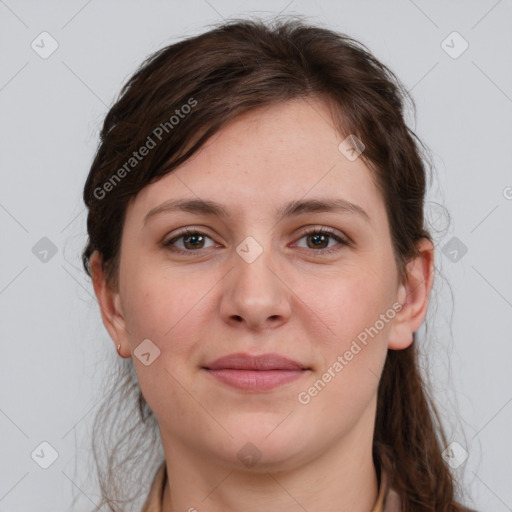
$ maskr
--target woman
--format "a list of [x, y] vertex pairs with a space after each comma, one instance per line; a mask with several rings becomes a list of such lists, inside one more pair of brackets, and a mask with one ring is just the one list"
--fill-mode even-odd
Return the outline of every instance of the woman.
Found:
[[[143, 495], [145, 512], [208, 511], [459, 511], [455, 482], [441, 454], [448, 444], [417, 366], [415, 334], [424, 321], [433, 282], [434, 246], [424, 223], [425, 170], [417, 138], [402, 119], [406, 91], [392, 72], [352, 38], [294, 20], [270, 23], [236, 20], [167, 47], [150, 57], [127, 83], [104, 121], [100, 144], [85, 186], [89, 240], [82, 259], [92, 280], [104, 323], [124, 363], [118, 405], [108, 401], [98, 415], [94, 439], [104, 505], [110, 510], [126, 510], [128, 500], [115, 477]], [[110, 417], [113, 431], [125, 427], [122, 438], [100, 445]], [[135, 476], [137, 470], [154, 478], [149, 492]], [[138, 417], [129, 408], [130, 396], [136, 399]]]

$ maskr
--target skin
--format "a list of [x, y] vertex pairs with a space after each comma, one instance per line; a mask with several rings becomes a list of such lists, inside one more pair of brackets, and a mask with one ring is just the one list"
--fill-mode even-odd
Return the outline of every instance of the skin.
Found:
[[[118, 290], [110, 289], [105, 280], [99, 253], [92, 256], [93, 282], [105, 325], [122, 357], [132, 357], [142, 393], [158, 419], [171, 487], [165, 489], [163, 511], [207, 510], [213, 512], [277, 510], [284, 511], [372, 511], [378, 495], [378, 481], [371, 454], [378, 384], [388, 350], [406, 349], [425, 316], [432, 284], [434, 248], [426, 239], [418, 243], [421, 254], [407, 265], [408, 281], [399, 282], [383, 199], [361, 157], [351, 162], [337, 149], [343, 138], [334, 128], [326, 105], [311, 97], [245, 113], [221, 130], [195, 155], [176, 170], [143, 189], [128, 206], [122, 238]], [[207, 362], [236, 351], [257, 354], [276, 352], [310, 367], [299, 379], [267, 392], [239, 391], [217, 381], [201, 368]], [[308, 390], [366, 328], [373, 325], [397, 300], [403, 307], [307, 405], [298, 402], [298, 393]], [[274, 211], [290, 200], [341, 197], [366, 210], [370, 223], [355, 214], [337, 211], [312, 212], [278, 221]], [[155, 215], [144, 225], [144, 215], [168, 199], [209, 199], [222, 204], [231, 215], [224, 218], [188, 212], [169, 212]], [[302, 228], [334, 228], [335, 234], [351, 239], [351, 245], [343, 245], [331, 236], [318, 248], [312, 235], [303, 235]], [[205, 234], [205, 239], [178, 238], [173, 247], [190, 252], [182, 256], [161, 245], [185, 226]], [[262, 247], [262, 253], [250, 264], [237, 253], [236, 247], [249, 235]], [[148, 367], [133, 354], [143, 339], [150, 339], [161, 353]], [[236, 454], [250, 441], [262, 456], [252, 468], [242, 464]], [[340, 249], [330, 254], [321, 252], [334, 247]]]

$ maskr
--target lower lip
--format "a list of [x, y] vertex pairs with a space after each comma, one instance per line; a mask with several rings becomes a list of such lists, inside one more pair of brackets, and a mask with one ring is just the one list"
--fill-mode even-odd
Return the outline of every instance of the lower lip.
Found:
[[262, 391], [269, 390], [293, 381], [301, 377], [305, 372], [305, 370], [263, 370], [259, 371], [247, 370], [223, 369], [215, 370], [205, 369], [208, 373], [224, 383], [236, 388], [243, 390], [254, 391]]

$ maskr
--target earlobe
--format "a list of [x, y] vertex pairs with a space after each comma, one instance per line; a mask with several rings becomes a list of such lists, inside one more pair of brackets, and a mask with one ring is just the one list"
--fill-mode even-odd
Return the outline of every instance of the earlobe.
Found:
[[393, 320], [389, 339], [388, 348], [394, 350], [401, 350], [410, 346], [413, 341], [413, 333], [419, 329], [427, 313], [430, 293], [433, 284], [434, 270], [434, 245], [427, 239], [423, 239], [418, 242], [419, 255], [410, 261], [407, 265], [407, 278], [405, 283], [401, 284], [397, 293], [397, 300], [402, 306]]
[[[90, 256], [90, 265], [94, 290], [100, 309], [103, 322], [113, 341], [116, 347], [127, 345], [126, 327], [123, 314], [119, 292], [112, 289], [108, 284], [105, 277], [101, 255], [96, 251]], [[122, 352], [118, 349], [118, 353]]]

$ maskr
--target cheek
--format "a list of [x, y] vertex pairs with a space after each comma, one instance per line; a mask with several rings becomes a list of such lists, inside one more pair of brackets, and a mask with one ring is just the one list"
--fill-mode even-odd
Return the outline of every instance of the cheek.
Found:
[[328, 286], [318, 292], [318, 296], [311, 295], [311, 300], [316, 302], [312, 308], [316, 310], [329, 328], [324, 330], [322, 335], [309, 330], [313, 342], [312, 349], [321, 356], [318, 360], [317, 370], [310, 380], [299, 391], [303, 393], [298, 398], [304, 413], [323, 418], [322, 425], [314, 425], [313, 429], [318, 429], [318, 435], [326, 435], [326, 431], [336, 436], [341, 431], [350, 429], [367, 408], [376, 395], [380, 377], [387, 353], [387, 335], [392, 317], [389, 313], [385, 323], [380, 316], [390, 309], [389, 292], [385, 283], [376, 281], [374, 274], [347, 275], [335, 281], [331, 280]]
[[[200, 300], [206, 291], [194, 287], [194, 279], [166, 278], [163, 272], [145, 272], [138, 275], [132, 274], [125, 282], [125, 292], [129, 298], [129, 304], [124, 310], [134, 367], [141, 390], [148, 404], [157, 417], [168, 425], [173, 425], [176, 417], [183, 418], [190, 413], [190, 396], [188, 392], [193, 390], [192, 369], [202, 337], [199, 330], [206, 313], [204, 309], [206, 303]], [[137, 358], [137, 348], [144, 339], [150, 339], [158, 349], [158, 355], [151, 364], [146, 366]]]
[[[312, 350], [317, 353], [317, 372], [302, 390], [306, 394], [302, 395], [303, 402], [311, 400], [313, 409], [322, 410], [327, 408], [331, 411], [332, 427], [344, 417], [358, 417], [375, 394], [387, 353], [387, 335], [393, 316], [390, 312], [391, 304], [390, 281], [377, 278], [375, 270], [353, 269], [324, 280], [323, 286], [315, 287], [309, 297], [308, 306], [317, 313], [325, 327], [320, 331], [309, 326], [309, 335], [312, 341]], [[306, 322], [303, 328], [308, 329]], [[339, 408], [332, 404], [340, 404]]]
[[205, 293], [204, 279], [200, 290], [195, 279], [189, 275], [181, 277], [180, 275], [154, 271], [150, 270], [144, 272], [126, 279], [125, 295], [128, 299], [128, 306], [124, 308], [125, 320], [134, 341], [142, 337], [153, 338], [161, 344], [167, 344], [169, 340], [175, 338], [175, 334], [184, 328], [184, 324], [190, 326], [190, 318], [201, 312], [201, 298]]
[[[322, 322], [325, 336], [325, 345], [339, 351], [349, 346], [351, 341], [372, 327], [378, 321], [378, 330], [384, 334], [388, 327], [388, 323], [383, 324], [379, 319], [392, 307], [393, 299], [391, 281], [387, 279], [378, 278], [373, 270], [366, 270], [362, 268], [351, 268], [338, 272], [319, 281], [307, 280], [297, 293]], [[364, 339], [364, 334], [359, 337]]]

